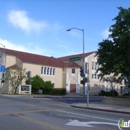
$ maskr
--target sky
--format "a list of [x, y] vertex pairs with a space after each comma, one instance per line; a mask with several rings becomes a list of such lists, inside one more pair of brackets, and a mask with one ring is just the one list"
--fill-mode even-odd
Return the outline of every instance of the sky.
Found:
[[[0, 0], [1, 9], [0, 10], [0, 47], [6, 47], [4, 48], [15, 50], [32, 53], [48, 56], [59, 57], [81, 53], [83, 53], [83, 33], [82, 29], [84, 29], [84, 51], [87, 52], [95, 51], [99, 48], [98, 43], [107, 38], [109, 34], [108, 28], [116, 22], [112, 20], [118, 15], [119, 11], [118, 7], [122, 7], [128, 9], [130, 6], [130, 0]], [[65, 31], [70, 28], [74, 28], [70, 31]], [[79, 29], [73, 29], [77, 27]]]

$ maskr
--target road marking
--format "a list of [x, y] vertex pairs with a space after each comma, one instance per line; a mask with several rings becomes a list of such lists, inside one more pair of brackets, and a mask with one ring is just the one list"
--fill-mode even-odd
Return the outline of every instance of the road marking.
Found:
[[105, 118], [94, 116], [85, 115], [76, 113], [70, 112], [59, 110], [54, 110], [59, 112], [66, 113], [75, 115], [82, 116], [92, 118], [100, 119], [110, 121], [118, 122], [118, 120], [116, 120]]
[[13, 114], [22, 114], [29, 113], [38, 112], [47, 111], [51, 111], [49, 110], [45, 110], [41, 109], [43, 110], [34, 110], [24, 111], [12, 112], [5, 113], [1, 113], [0, 116]]
[[37, 124], [44, 125], [42, 126], [48, 127], [55, 130], [67, 130], [67, 129], [59, 127], [59, 126], [54, 125], [41, 121], [34, 119], [26, 116], [18, 115], [20, 114], [15, 114], [13, 115], [27, 120], [31, 122], [33, 122]]
[[118, 124], [116, 123], [102, 122], [91, 121], [85, 122], [81, 122], [77, 120], [73, 120], [69, 122], [64, 125], [75, 126], [89, 127], [94, 127], [91, 125], [95, 125], [99, 124], [104, 125], [102, 124], [107, 125], [118, 126]]
[[[7, 103], [3, 104], [0, 104], [0, 107], [5, 106], [36, 106], [33, 104], [26, 104], [14, 103]], [[52, 104], [50, 102], [49, 105], [46, 106], [53, 106], [60, 105], [60, 103], [56, 102]]]
[[[13, 114], [24, 114], [29, 113], [40, 112], [44, 111], [42, 112], [47, 111], [55, 111], [55, 109], [52, 109], [46, 108], [47, 109], [34, 110], [22, 111], [8, 112], [4, 113], [0, 113], [0, 116], [8, 115]], [[57, 110], [74, 110], [72, 108], [70, 109], [56, 109]]]

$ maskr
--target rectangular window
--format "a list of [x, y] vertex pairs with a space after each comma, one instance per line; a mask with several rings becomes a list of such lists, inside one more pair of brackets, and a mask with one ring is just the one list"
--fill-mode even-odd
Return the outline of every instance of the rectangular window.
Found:
[[41, 74], [43, 74], [43, 67], [41, 67]]
[[72, 68], [72, 74], [75, 74], [75, 70], [76, 69]]
[[95, 92], [98, 92], [98, 86], [96, 85], [94, 85], [94, 88]]
[[94, 78], [96, 79], [96, 74], [94, 74]]
[[52, 67], [50, 70], [50, 75], [52, 75]]
[[87, 73], [88, 69], [88, 63], [85, 63], [85, 73]]
[[47, 75], [49, 75], [49, 68], [47, 68]]
[[56, 83], [52, 83], [52, 87], [54, 88], [55, 84]]
[[99, 64], [97, 62], [97, 66], [96, 69], [100, 68], [99, 67]]
[[44, 74], [46, 74], [46, 66], [44, 69]]
[[95, 69], [96, 71], [99, 67], [99, 65], [96, 61], [95, 63]]
[[95, 71], [97, 68], [97, 62], [95, 62]]
[[92, 71], [94, 68], [94, 62], [92, 60]]
[[98, 73], [96, 76], [96, 79], [99, 79]]
[[55, 75], [55, 68], [53, 68], [53, 75]]

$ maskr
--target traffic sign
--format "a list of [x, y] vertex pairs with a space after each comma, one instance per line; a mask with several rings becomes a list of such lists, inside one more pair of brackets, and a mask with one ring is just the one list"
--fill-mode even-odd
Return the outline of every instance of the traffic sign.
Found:
[[0, 72], [5, 72], [5, 66], [1, 65], [0, 68]]
[[82, 59], [79, 57], [73, 57], [68, 59], [70, 60], [68, 61], [78, 61]]

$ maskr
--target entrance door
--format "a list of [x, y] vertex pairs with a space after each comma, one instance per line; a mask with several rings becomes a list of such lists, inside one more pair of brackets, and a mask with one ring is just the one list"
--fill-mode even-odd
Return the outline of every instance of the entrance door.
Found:
[[70, 84], [70, 93], [76, 93], [76, 84]]

